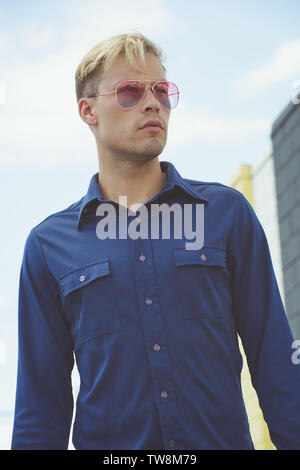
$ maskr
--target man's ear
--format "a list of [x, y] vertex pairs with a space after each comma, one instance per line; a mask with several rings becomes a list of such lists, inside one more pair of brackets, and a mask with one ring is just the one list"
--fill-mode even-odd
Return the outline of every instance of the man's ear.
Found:
[[85, 98], [81, 98], [78, 103], [78, 111], [81, 118], [84, 122], [88, 124], [91, 130], [91, 124], [95, 125], [97, 124], [97, 120], [93, 113], [93, 109], [91, 108], [89, 103]]

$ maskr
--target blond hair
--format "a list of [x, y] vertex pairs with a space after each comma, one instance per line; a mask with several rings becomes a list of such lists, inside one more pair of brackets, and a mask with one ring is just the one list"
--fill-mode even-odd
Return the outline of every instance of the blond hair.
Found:
[[108, 70], [120, 54], [124, 53], [129, 65], [135, 70], [142, 71], [140, 64], [142, 62], [145, 71], [145, 53], [150, 52], [154, 54], [161, 64], [164, 70], [166, 70], [162, 63], [164, 59], [162, 49], [160, 48], [142, 34], [140, 32], [116, 35], [98, 43], [86, 54], [77, 68], [75, 75], [75, 85], [77, 102], [83, 97], [97, 90], [102, 74], [106, 74]]

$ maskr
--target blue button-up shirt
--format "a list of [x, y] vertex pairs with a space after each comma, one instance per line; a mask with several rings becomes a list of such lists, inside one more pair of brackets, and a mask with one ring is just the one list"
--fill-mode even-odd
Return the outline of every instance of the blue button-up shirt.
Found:
[[[167, 176], [165, 187], [144, 205], [149, 212], [153, 204], [174, 204], [204, 207], [204, 240], [202, 248], [186, 249], [187, 237], [174, 236], [174, 219], [171, 215], [170, 237], [151, 237], [99, 237], [99, 224], [108, 214], [99, 215], [99, 209], [104, 202], [114, 208], [118, 229], [121, 204], [103, 199], [97, 173], [92, 178], [86, 195], [66, 209], [49, 216], [31, 230], [26, 241], [20, 275], [19, 298], [19, 355], [12, 449], [67, 449], [73, 410], [71, 374], [75, 357], [80, 377], [80, 385], [73, 431], [73, 444], [76, 449], [253, 449], [241, 388], [240, 376], [242, 365], [237, 333], [241, 337], [255, 389], [274, 444], [281, 449], [300, 449], [300, 365], [292, 362], [293, 340], [276, 281], [265, 233], [252, 207], [240, 192], [225, 185], [182, 178], [172, 163], [164, 161], [159, 164]], [[126, 208], [128, 226], [138, 216]], [[193, 223], [197, 222], [195, 209]]]

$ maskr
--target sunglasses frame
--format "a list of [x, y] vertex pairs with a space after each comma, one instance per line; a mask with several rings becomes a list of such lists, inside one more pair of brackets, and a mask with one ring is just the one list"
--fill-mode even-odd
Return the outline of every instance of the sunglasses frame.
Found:
[[[115, 98], [117, 103], [122, 109], [127, 110], [133, 109], [136, 106], [143, 100], [146, 94], [148, 88], [151, 88], [154, 95], [157, 100], [163, 105], [159, 99], [155, 94], [154, 87], [159, 83], [171, 83], [176, 86], [176, 88], [178, 91], [178, 100], [176, 106], [174, 106], [174, 108], [166, 108], [171, 110], [173, 109], [177, 106], [179, 99], [179, 92], [178, 88], [176, 84], [167, 80], [162, 80], [156, 81], [154, 84], [151, 80], [147, 81], [136, 80], [130, 79], [132, 80], [123, 80], [117, 83], [116, 87], [113, 91], [100, 93], [93, 93], [87, 96], [87, 98], [92, 98], [104, 95], [112, 94], [113, 93], [115, 94]], [[144, 93], [140, 100], [134, 106], [127, 108], [122, 106], [119, 102], [117, 96], [118, 87], [123, 83], [127, 83], [128, 82], [136, 82], [141, 83], [145, 85], [145, 88]], [[146, 85], [146, 83], [153, 83], [153, 85]], [[169, 95], [170, 96], [174, 94]]]

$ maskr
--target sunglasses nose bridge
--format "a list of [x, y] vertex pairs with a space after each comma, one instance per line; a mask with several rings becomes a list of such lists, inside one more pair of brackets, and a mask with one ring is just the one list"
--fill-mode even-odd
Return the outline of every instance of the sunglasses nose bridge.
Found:
[[161, 104], [157, 96], [156, 95], [154, 90], [155, 84], [152, 85], [148, 84], [150, 85], [145, 85], [144, 93], [142, 99], [144, 100], [147, 94], [148, 89], [150, 88], [154, 97], [159, 104], [160, 106]]

